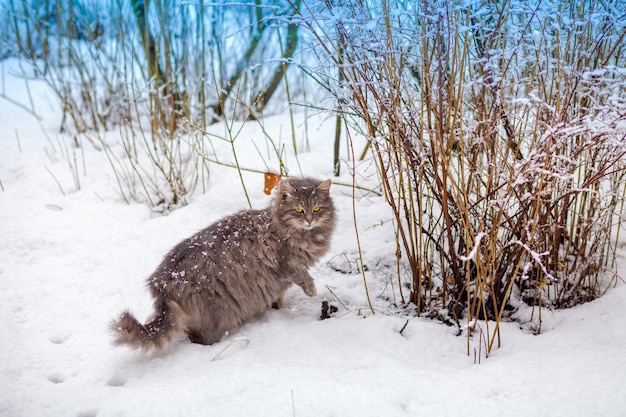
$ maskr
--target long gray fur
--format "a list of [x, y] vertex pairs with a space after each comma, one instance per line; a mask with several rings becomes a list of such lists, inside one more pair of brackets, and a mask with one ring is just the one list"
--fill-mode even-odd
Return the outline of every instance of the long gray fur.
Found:
[[327, 252], [336, 221], [335, 210], [329, 192], [331, 182], [305, 178], [282, 180], [278, 185], [272, 202], [268, 208], [261, 210], [246, 210], [220, 220], [175, 246], [147, 280], [147, 285], [154, 299], [155, 314], [146, 324], [142, 324], [127, 310], [110, 325], [115, 334], [114, 344], [144, 349], [159, 349], [175, 336], [186, 333], [193, 343], [210, 344], [219, 341], [226, 332], [239, 326], [272, 306], [281, 307], [285, 292], [292, 283], [298, 284], [309, 297], [316, 295], [315, 283], [307, 270]]

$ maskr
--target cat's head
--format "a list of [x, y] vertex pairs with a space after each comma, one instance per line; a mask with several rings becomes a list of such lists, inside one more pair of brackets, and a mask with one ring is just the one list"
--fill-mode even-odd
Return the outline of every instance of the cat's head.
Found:
[[330, 179], [323, 181], [307, 178], [301, 179], [288, 179], [283, 180], [278, 184], [274, 204], [274, 210], [281, 224], [293, 230], [311, 230], [321, 227], [334, 227], [334, 207], [329, 194], [331, 183]]

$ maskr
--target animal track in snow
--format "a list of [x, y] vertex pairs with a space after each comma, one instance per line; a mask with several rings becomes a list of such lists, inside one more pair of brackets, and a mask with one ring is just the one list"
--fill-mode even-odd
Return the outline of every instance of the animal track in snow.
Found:
[[107, 381], [106, 385], [110, 386], [111, 387], [121, 387], [125, 385], [126, 383], [126, 378], [119, 376], [113, 376]]
[[48, 340], [52, 343], [55, 344], [62, 344], [67, 341], [70, 335], [68, 334], [56, 334], [51, 336], [50, 336]]
[[63, 383], [65, 378], [60, 374], [56, 373], [52, 374], [50, 374], [47, 379], [52, 383], [54, 384], [58, 384]]

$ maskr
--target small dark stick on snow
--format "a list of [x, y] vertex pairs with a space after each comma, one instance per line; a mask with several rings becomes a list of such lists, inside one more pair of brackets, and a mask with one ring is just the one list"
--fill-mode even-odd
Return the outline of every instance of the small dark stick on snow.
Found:
[[328, 301], [322, 301], [321, 313], [320, 320], [331, 318], [330, 314], [334, 313], [338, 311], [337, 307], [333, 306], [334, 305], [329, 305]]
[[329, 308], [328, 302], [326, 301], [322, 301], [321, 312], [320, 320], [324, 320], [325, 319], [330, 318], [330, 316], [328, 312]]
[[405, 323], [399, 332], [400, 334], [401, 336], [403, 332], [406, 328], [409, 322], [408, 318]]

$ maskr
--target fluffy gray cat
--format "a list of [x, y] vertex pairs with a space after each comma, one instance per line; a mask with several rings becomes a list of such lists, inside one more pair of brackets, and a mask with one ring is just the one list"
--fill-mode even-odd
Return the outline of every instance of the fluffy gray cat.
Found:
[[333, 203], [329, 193], [331, 182], [305, 178], [284, 180], [279, 183], [272, 202], [268, 208], [261, 210], [246, 210], [220, 220], [174, 247], [165, 257], [154, 273], [146, 281], [154, 300], [155, 315], [145, 324], [141, 324], [128, 310], [110, 325], [115, 334], [114, 344], [144, 349], [160, 348], [175, 336], [186, 333], [191, 342], [209, 345], [220, 340], [225, 333], [266, 310], [270, 306], [281, 307], [286, 290], [295, 282], [308, 296], [316, 296], [316, 288], [308, 269], [327, 252], [336, 221]]

